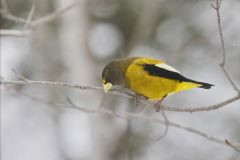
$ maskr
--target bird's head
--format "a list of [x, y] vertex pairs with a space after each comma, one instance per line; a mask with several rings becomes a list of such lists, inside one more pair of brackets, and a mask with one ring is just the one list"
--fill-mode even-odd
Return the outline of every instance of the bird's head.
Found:
[[103, 70], [102, 75], [102, 82], [105, 93], [108, 93], [110, 89], [111, 89], [113, 85], [119, 85], [123, 84], [123, 78], [124, 80], [121, 68], [121, 64], [120, 66], [119, 64], [115, 62], [110, 62], [112, 63], [107, 64]]

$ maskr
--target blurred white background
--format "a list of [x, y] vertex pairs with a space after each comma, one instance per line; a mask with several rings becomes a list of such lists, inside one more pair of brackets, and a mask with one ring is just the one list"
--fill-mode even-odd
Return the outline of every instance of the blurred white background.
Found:
[[[32, 80], [43, 80], [76, 83], [82, 85], [101, 86], [101, 72], [106, 63], [116, 58], [136, 56], [144, 56], [162, 59], [179, 70], [188, 77], [216, 85], [210, 90], [195, 89], [185, 92], [181, 92], [169, 97], [164, 101], [164, 105], [171, 106], [206, 106], [218, 103], [232, 97], [236, 94], [218, 65], [221, 60], [221, 49], [217, 25], [216, 13], [210, 5], [208, 0], [201, 1], [195, 0], [66, 0], [35, 0], [34, 20], [77, 2], [73, 7], [49, 22], [38, 25], [34, 27], [31, 34], [26, 36], [1, 36], [1, 77], [5, 80], [15, 80], [19, 78], [11, 71], [12, 67], [19, 73]], [[161, 124], [140, 120], [128, 120], [97, 113], [87, 113], [74, 109], [67, 108], [62, 105], [49, 104], [31, 99], [26, 94], [54, 102], [67, 104], [66, 97], [70, 97], [77, 105], [88, 108], [96, 108], [100, 106], [104, 95], [103, 91], [92, 91], [57, 87], [28, 85], [22, 86], [1, 86], [1, 160], [8, 160], [125, 160], [152, 160], [156, 159], [169, 160], [175, 159], [182, 160], [200, 160], [204, 159], [219, 160], [240, 160], [240, 154], [229, 147], [211, 141], [195, 134], [179, 129], [170, 127], [167, 135], [160, 141], [149, 143], [149, 139], [158, 138], [164, 131], [165, 127]], [[181, 125], [188, 126], [223, 140], [227, 139], [240, 143], [240, 102], [237, 101], [215, 111], [192, 113], [166, 112], [168, 119]], [[240, 64], [240, 0], [223, 0], [221, 8], [222, 25], [226, 48], [226, 68], [236, 85], [240, 86], [240, 76], [239, 72]], [[125, 112], [137, 110], [136, 106], [128, 99], [115, 95], [108, 95], [104, 103], [105, 107], [116, 112]], [[16, 16], [27, 19], [33, 4], [33, 0], [7, 0], [9, 11]], [[24, 24], [18, 21], [10, 21], [1, 11], [1, 29], [16, 30], [22, 30]], [[150, 108], [143, 115], [162, 118], [162, 114]], [[1, 5], [2, 10], [5, 5]]]

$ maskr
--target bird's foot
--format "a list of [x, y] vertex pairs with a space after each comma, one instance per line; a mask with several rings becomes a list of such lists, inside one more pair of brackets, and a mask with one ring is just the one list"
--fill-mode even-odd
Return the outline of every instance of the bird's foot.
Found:
[[159, 101], [158, 101], [154, 104], [153, 109], [157, 110], [155, 111], [158, 112], [159, 112], [161, 108], [161, 106], [162, 100], [161, 100]]
[[158, 112], [159, 112], [161, 108], [161, 105], [163, 101], [167, 96], [166, 94], [165, 96], [163, 96], [161, 100], [158, 101], [154, 104], [153, 109], [157, 110], [155, 111]]
[[134, 101], [136, 106], [138, 106], [139, 103], [141, 98], [141, 95], [140, 95], [136, 93], [132, 95], [133, 99], [133, 101]]

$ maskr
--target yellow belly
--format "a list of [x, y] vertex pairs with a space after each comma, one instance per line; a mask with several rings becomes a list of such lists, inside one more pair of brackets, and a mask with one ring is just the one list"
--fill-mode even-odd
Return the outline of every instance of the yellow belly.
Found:
[[150, 75], [145, 71], [137, 64], [133, 64], [129, 66], [130, 67], [126, 70], [125, 75], [126, 87], [137, 93], [146, 97], [151, 100], [160, 100], [165, 96], [169, 94], [175, 93], [183, 90], [187, 90], [191, 88], [195, 88], [199, 86], [199, 84], [197, 84], [186, 82], [180, 82], [176, 80], [168, 79], [160, 77], [152, 76]]
[[142, 75], [142, 73], [139, 73], [135, 74], [130, 74], [132, 75], [126, 74], [126, 77], [128, 82], [127, 87], [133, 91], [137, 93], [146, 97], [151, 100], [159, 100], [163, 97], [168, 94], [176, 91], [176, 83], [174, 80], [170, 80], [163, 78], [161, 78], [150, 76], [146, 74]]

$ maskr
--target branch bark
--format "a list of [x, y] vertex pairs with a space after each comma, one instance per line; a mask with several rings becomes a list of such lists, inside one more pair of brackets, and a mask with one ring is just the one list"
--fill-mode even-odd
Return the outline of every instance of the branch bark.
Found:
[[222, 28], [221, 19], [220, 10], [222, 2], [222, 0], [215, 0], [215, 4], [210, 4], [212, 8], [216, 11], [217, 19], [218, 28], [220, 40], [221, 41], [222, 55], [222, 60], [220, 64], [219, 64], [224, 74], [232, 86], [234, 90], [238, 93], [239, 96], [240, 94], [240, 90], [233, 81], [232, 79], [226, 70], [225, 67], [226, 52], [225, 47], [224, 38]]
[[[102, 87], [90, 86], [85, 86], [77, 84], [65, 83], [61, 82], [41, 81], [26, 80], [20, 81], [7, 81], [1, 80], [0, 83], [2, 85], [40, 85], [45, 86], [60, 87], [64, 87], [77, 89], [84, 90], [98, 90], [103, 91], [103, 89]], [[173, 107], [165, 106], [161, 106], [161, 109], [167, 111], [186, 112], [197, 112], [210, 111], [218, 109], [223, 107], [240, 99], [240, 95], [238, 95], [231, 98], [225, 100], [216, 104], [203, 107], [198, 107], [194, 106], [190, 107], [185, 106]], [[109, 92], [111, 94], [122, 96], [131, 99], [135, 99], [134, 95], [128, 92], [123, 90], [114, 89]], [[147, 100], [143, 98], [140, 98], [140, 102], [147, 104], [152, 107], [154, 104], [154, 102]]]
[[[0, 30], [0, 35], [3, 36], [9, 36], [22, 37], [29, 36], [32, 32], [33, 29], [38, 26], [43, 24], [48, 23], [54, 20], [58, 17], [80, 4], [80, 1], [77, 1], [61, 9], [59, 9], [53, 12], [39, 18], [35, 20], [32, 20], [32, 15], [35, 11], [35, 6], [34, 2], [33, 5], [27, 18], [28, 19], [24, 19], [14, 15], [12, 15], [8, 9], [7, 5], [4, 5], [0, 12], [1, 16], [6, 19], [17, 22], [20, 22], [24, 24], [24, 26], [22, 30], [9, 30], [11, 29]], [[27, 29], [26, 27], [27, 25]]]

